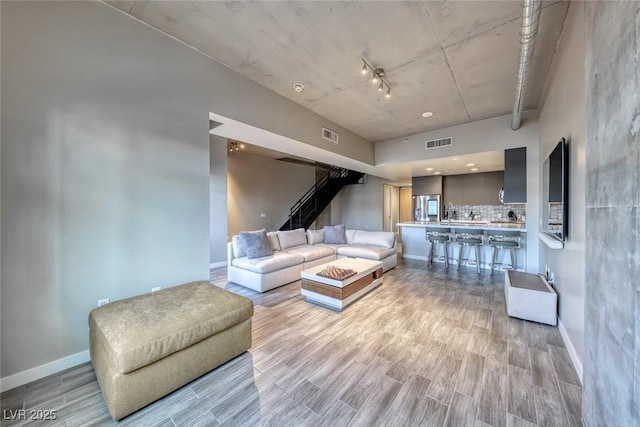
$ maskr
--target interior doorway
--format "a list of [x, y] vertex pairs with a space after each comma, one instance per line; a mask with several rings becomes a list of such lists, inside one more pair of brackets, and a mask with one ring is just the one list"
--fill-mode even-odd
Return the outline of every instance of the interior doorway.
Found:
[[397, 225], [399, 217], [399, 200], [398, 187], [387, 184], [383, 184], [383, 230], [393, 232], [397, 234]]
[[399, 210], [399, 222], [409, 222], [413, 220], [413, 211], [412, 187], [400, 187], [399, 192], [400, 205]]

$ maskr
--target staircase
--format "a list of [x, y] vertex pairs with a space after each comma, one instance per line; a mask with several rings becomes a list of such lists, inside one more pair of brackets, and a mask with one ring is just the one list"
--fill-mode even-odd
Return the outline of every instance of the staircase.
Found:
[[291, 230], [299, 228], [307, 229], [317, 218], [324, 209], [329, 205], [331, 201], [344, 186], [357, 183], [365, 174], [362, 173], [332, 166], [327, 173], [296, 202], [291, 208], [288, 221], [280, 227], [280, 230]]

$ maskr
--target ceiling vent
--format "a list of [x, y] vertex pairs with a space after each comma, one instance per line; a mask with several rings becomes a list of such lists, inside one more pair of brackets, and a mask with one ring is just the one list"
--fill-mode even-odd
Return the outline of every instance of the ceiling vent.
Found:
[[339, 142], [339, 134], [336, 132], [331, 130], [324, 127], [322, 127], [322, 138], [330, 141], [336, 144], [340, 143]]
[[446, 137], [446, 138], [431, 140], [425, 142], [425, 148], [426, 150], [444, 147], [452, 146], [452, 138], [450, 137]]

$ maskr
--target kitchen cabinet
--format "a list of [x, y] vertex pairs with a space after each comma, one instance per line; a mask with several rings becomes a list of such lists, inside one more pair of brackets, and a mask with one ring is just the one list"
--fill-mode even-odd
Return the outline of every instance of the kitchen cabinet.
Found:
[[526, 147], [505, 150], [504, 192], [504, 203], [526, 203], [527, 199], [526, 188]]
[[490, 205], [500, 205], [499, 194], [504, 185], [504, 171], [497, 171], [497, 172], [484, 173], [485, 182], [484, 183], [484, 196], [485, 204]]
[[422, 177], [412, 177], [412, 195], [438, 194], [442, 195], [443, 191], [443, 176], [424, 176]]
[[445, 206], [450, 204], [457, 205], [464, 205], [464, 184], [466, 175], [451, 175], [443, 177], [443, 202]]
[[445, 205], [451, 204], [456, 205], [500, 205], [499, 192], [503, 185], [503, 171], [492, 172], [458, 175], [452, 175], [443, 177], [443, 200]]

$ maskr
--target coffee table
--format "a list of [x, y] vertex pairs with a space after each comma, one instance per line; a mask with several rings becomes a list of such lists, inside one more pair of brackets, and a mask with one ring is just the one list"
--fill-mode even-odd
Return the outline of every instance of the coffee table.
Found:
[[[335, 310], [340, 311], [375, 288], [381, 285], [383, 281], [383, 262], [354, 258], [342, 258], [302, 271], [301, 276], [301, 293], [308, 302], [319, 304]], [[317, 275], [318, 273], [330, 266], [345, 269], [350, 269], [356, 271], [355, 275], [342, 280], [333, 279]]]

